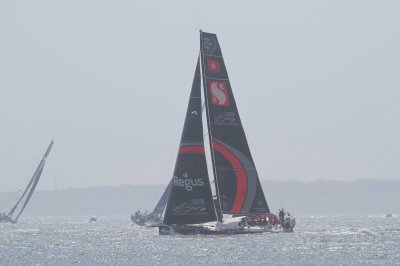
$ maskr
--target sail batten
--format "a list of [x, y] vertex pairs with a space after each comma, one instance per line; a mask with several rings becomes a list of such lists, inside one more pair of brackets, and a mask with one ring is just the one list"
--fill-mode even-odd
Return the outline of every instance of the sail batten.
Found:
[[210, 141], [211, 155], [218, 199], [223, 213], [239, 214], [269, 213], [269, 209], [267, 204], [251, 154], [240, 118], [224, 61], [219, 43], [216, 35], [210, 33], [200, 32], [201, 40], [202, 75]]

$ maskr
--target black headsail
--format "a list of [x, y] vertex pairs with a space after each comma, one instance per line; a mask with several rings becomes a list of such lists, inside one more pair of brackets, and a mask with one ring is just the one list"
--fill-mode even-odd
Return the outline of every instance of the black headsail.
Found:
[[8, 214], [9, 217], [11, 218], [17, 208], [23, 199], [25, 198], [25, 199], [22, 206], [17, 215], [14, 221], [18, 221], [18, 219], [24, 210], [28, 203], [35, 190], [36, 187], [40, 179], [47, 158], [51, 150], [54, 143], [54, 141], [52, 140], [34, 173], [23, 193], [17, 202]]
[[201, 46], [201, 62], [209, 133], [214, 174], [216, 181], [216, 188], [221, 207], [222, 213], [241, 214], [261, 214], [270, 213], [249, 148], [233, 94], [217, 37], [215, 34], [200, 32]]
[[171, 180], [158, 202], [153, 211], [152, 210], [152, 215], [159, 218], [161, 217], [163, 213], [167, 203], [171, 191], [172, 183], [173, 180]]
[[201, 80], [199, 62], [198, 60], [197, 64], [188, 106], [182, 135], [173, 177], [171, 181], [172, 185], [170, 194], [166, 208], [164, 219], [164, 224], [170, 225], [175, 224], [194, 224], [212, 221], [217, 221], [208, 174], [204, 146], [202, 121], [201, 110]]

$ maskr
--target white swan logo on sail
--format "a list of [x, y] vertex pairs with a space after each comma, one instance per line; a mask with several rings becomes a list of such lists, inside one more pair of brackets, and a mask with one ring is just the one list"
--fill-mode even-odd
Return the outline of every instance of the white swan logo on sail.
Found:
[[226, 82], [210, 81], [209, 85], [210, 87], [212, 103], [213, 105], [222, 106], [229, 106], [229, 103], [227, 91], [227, 87]]

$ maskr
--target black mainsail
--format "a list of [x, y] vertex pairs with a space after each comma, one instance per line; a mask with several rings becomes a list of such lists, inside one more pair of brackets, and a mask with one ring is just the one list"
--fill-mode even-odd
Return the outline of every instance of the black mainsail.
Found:
[[198, 59], [195, 73], [183, 130], [178, 154], [174, 172], [171, 182], [172, 183], [171, 190], [165, 212], [164, 219], [164, 224], [168, 225], [195, 224], [208, 222], [217, 220], [215, 211], [207, 168], [204, 145], [201, 109], [201, 81], [199, 60]]
[[[15, 222], [17, 222], [20, 216], [23, 212], [27, 205], [34, 192], [39, 181], [45, 165], [46, 160], [51, 150], [54, 143], [53, 139], [47, 149], [39, 164], [24, 191], [16, 203], [10, 211], [7, 216], [12, 220]], [[15, 218], [16, 219], [11, 219], [14, 213], [17, 209], [22, 200], [24, 200], [22, 206], [19, 211]]]
[[216, 188], [222, 212], [232, 214], [242, 215], [255, 214], [265, 214], [270, 212], [259, 179], [250, 151], [242, 124], [240, 118], [218, 40], [216, 34], [206, 33], [201, 31], [200, 35], [202, 75], [207, 113], [207, 117], [213, 167], [214, 177], [216, 181]]

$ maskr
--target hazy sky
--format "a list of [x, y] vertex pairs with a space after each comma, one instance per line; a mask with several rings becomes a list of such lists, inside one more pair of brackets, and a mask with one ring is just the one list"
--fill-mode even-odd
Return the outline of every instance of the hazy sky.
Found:
[[167, 183], [172, 174], [199, 48], [199, 24], [204, 31], [217, 32], [243, 123], [262, 179], [267, 179], [263, 165], [268, 169], [271, 178], [311, 180], [322, 179], [349, 180], [363, 178], [400, 178], [400, 15], [400, 1], [390, 1], [253, 1], [135, 1], [40, 0], [36, 1], [1, 1], [0, 9], [0, 191], [21, 189], [25, 186], [51, 139], [55, 138], [55, 145], [50, 155], [39, 188], [44, 189], [103, 185]]

